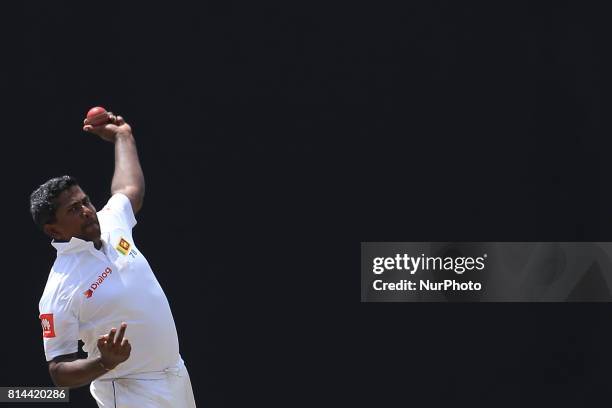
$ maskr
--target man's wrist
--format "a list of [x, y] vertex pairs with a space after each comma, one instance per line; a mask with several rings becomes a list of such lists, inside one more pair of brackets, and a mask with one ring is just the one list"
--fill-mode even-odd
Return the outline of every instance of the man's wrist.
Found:
[[115, 142], [121, 139], [125, 140], [128, 139], [133, 139], [133, 135], [131, 131], [119, 131], [121, 132], [117, 132], [115, 136]]
[[102, 367], [106, 372], [110, 371], [115, 368], [113, 367], [111, 367], [103, 362], [101, 357], [98, 357], [97, 360], [98, 365]]

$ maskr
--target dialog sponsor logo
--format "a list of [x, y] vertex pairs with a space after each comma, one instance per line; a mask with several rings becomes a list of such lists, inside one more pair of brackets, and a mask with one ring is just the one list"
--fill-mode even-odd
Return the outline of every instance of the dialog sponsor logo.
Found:
[[87, 297], [85, 298], [90, 298], [93, 296], [94, 292], [104, 281], [112, 272], [112, 269], [109, 267], [107, 267], [102, 274], [99, 275], [97, 280], [92, 283], [88, 289], [84, 292], [82, 293]]

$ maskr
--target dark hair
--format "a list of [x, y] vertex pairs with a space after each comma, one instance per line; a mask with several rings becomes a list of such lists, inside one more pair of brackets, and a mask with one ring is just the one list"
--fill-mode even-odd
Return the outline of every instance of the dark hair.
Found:
[[55, 214], [57, 207], [56, 198], [64, 191], [78, 184], [77, 179], [71, 176], [65, 175], [64, 176], [53, 178], [40, 185], [30, 196], [30, 213], [36, 225], [42, 229], [45, 224], [54, 223], [56, 220]]

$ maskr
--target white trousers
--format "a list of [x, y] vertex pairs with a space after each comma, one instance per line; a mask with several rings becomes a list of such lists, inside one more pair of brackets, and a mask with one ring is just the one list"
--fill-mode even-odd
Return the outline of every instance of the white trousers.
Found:
[[160, 372], [135, 374], [121, 378], [94, 380], [90, 385], [90, 391], [100, 408], [192, 408], [196, 407], [189, 375], [181, 358], [177, 366]]

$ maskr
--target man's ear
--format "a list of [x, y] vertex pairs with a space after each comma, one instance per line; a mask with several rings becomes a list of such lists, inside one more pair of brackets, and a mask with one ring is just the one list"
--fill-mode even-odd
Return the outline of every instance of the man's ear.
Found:
[[52, 224], [45, 224], [43, 227], [44, 232], [49, 236], [56, 240], [61, 240], [61, 234], [57, 228]]

